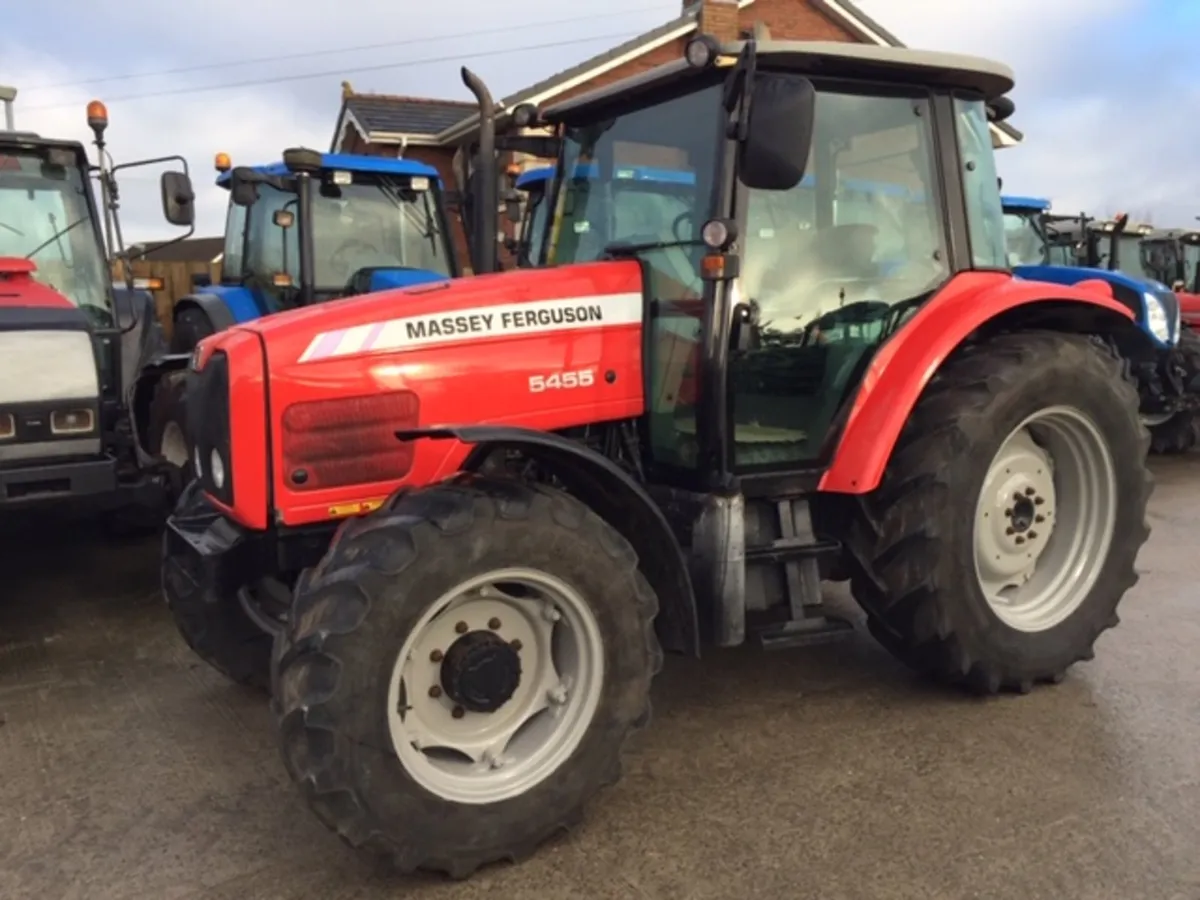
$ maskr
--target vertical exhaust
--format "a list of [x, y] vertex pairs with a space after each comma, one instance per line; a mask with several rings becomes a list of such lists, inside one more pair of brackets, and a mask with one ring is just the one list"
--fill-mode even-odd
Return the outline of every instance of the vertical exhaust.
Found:
[[467, 68], [462, 67], [462, 80], [475, 96], [479, 106], [480, 128], [477, 165], [475, 174], [473, 204], [475, 212], [472, 233], [469, 237], [472, 248], [472, 264], [477, 275], [497, 271], [497, 236], [499, 231], [495, 144], [494, 101], [484, 82]]
[[4, 106], [4, 112], [5, 130], [10, 131], [15, 131], [13, 103], [17, 94], [17, 89], [13, 87], [0, 85], [0, 101]]

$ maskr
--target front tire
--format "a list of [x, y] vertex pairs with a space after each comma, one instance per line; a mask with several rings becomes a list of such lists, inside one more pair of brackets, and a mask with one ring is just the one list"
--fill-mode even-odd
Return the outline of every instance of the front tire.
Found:
[[[164, 534], [163, 564], [161, 574], [164, 595], [170, 612], [180, 634], [196, 655], [235, 683], [265, 691], [270, 686], [271, 634], [259, 627], [249, 616], [236, 595], [213, 596], [201, 590], [195, 581], [175, 569], [167, 557], [168, 540]], [[174, 514], [180, 518], [203, 513], [208, 505], [197, 481], [193, 481], [184, 488]]]
[[402, 872], [425, 868], [464, 878], [484, 863], [524, 858], [546, 839], [576, 823], [590, 797], [619, 778], [621, 750], [629, 734], [649, 720], [649, 686], [662, 661], [652, 624], [658, 606], [628, 542], [580, 502], [554, 489], [503, 480], [462, 475], [452, 482], [398, 495], [379, 512], [343, 525], [321, 564], [300, 580], [290, 621], [275, 647], [274, 701], [285, 765], [319, 818], [351, 844], [388, 856]]
[[[1197, 420], [1197, 412], [1192, 409], [1182, 409], [1164, 420], [1148, 424], [1151, 437], [1151, 452], [1158, 455], [1174, 455], [1187, 453], [1193, 450], [1200, 441], [1200, 424]], [[1177, 348], [1173, 351], [1180, 367], [1186, 391], [1194, 392], [1196, 383], [1200, 382], [1200, 336], [1189, 328], [1183, 328], [1181, 332]]]
[[846, 543], [852, 566], [852, 592], [867, 613], [870, 631], [901, 660], [923, 674], [984, 693], [1008, 689], [1026, 692], [1037, 682], [1058, 682], [1073, 663], [1091, 658], [1097, 636], [1118, 622], [1116, 606], [1136, 580], [1135, 559], [1150, 532], [1145, 519], [1152, 479], [1146, 465], [1148, 434], [1139, 421], [1137, 393], [1114, 354], [1085, 336], [1028, 331], [999, 336], [959, 352], [935, 375], [910, 416], [879, 487], [862, 502]]

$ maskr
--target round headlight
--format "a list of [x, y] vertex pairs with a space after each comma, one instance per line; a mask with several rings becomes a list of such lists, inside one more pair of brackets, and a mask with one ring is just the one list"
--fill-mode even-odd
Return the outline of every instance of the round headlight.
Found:
[[1146, 292], [1144, 295], [1147, 329], [1160, 342], [1169, 344], [1173, 342], [1171, 324], [1162, 301], [1152, 293]]
[[700, 35], [689, 40], [685, 47], [685, 59], [690, 66], [697, 68], [706, 68], [715, 60], [720, 48], [716, 40], [710, 35]]
[[215, 449], [211, 451], [210, 460], [210, 472], [213, 484], [218, 489], [224, 489], [226, 475], [224, 467], [224, 463], [218, 451]]
[[701, 237], [706, 246], [713, 250], [722, 250], [729, 246], [736, 236], [736, 229], [733, 222], [723, 219], [712, 219], [705, 223], [701, 231]]

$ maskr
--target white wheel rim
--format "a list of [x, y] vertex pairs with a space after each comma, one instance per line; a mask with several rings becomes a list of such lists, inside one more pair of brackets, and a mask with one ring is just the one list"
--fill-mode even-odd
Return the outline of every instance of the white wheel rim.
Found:
[[[508, 568], [473, 577], [437, 599], [409, 633], [392, 668], [388, 694], [388, 723], [394, 750], [409, 775], [427, 791], [447, 801], [469, 804], [496, 803], [525, 793], [557, 770], [578, 747], [598, 708], [604, 677], [603, 643], [596, 617], [578, 591], [554, 575], [530, 568]], [[520, 678], [509, 699], [493, 712], [473, 711], [454, 699], [456, 680], [442, 675], [447, 656], [466, 646], [467, 639], [489, 643], [489, 651], [510, 660], [510, 651], [496, 648], [501, 639], [520, 659]]]
[[180, 468], [188, 467], [190, 461], [190, 456], [185, 436], [181, 427], [175, 422], [171, 421], [165, 424], [161, 441], [160, 454], [167, 462]]
[[1078, 609], [1097, 582], [1113, 539], [1116, 517], [1116, 476], [1111, 451], [1096, 425], [1078, 409], [1058, 405], [1030, 416], [1005, 440], [988, 470], [977, 505], [974, 530], [975, 566], [978, 583], [993, 613], [1009, 627], [1025, 632], [1041, 632], [1059, 625]]

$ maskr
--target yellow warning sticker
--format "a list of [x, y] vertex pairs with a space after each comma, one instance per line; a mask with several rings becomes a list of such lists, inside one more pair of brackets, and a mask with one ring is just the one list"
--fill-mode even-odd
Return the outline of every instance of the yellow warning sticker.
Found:
[[328, 508], [329, 517], [345, 517], [364, 514], [376, 510], [382, 506], [385, 498], [374, 499], [332, 506]]

